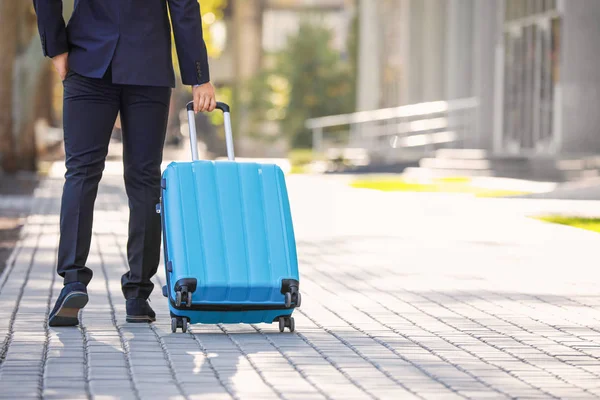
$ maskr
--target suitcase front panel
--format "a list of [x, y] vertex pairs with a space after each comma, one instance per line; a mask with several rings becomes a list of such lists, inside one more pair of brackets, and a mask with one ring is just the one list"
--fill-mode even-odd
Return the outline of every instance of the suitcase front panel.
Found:
[[[286, 212], [282, 203], [280, 186], [282, 182], [278, 179], [277, 170], [273, 165], [262, 169], [262, 178], [261, 182], [265, 212], [264, 214], [267, 233], [269, 251], [276, 275], [273, 278], [280, 280], [297, 275], [297, 263], [292, 261], [290, 251], [292, 246], [290, 240], [289, 234], [284, 224], [286, 221]], [[293, 266], [296, 266], [295, 272]]]
[[254, 290], [249, 293], [248, 301], [255, 303], [269, 301], [271, 296], [271, 286], [278, 282], [279, 277], [271, 264], [271, 256], [269, 252], [269, 234], [265, 219], [266, 213], [262, 181], [259, 172], [259, 165], [250, 165], [239, 168], [240, 208], [243, 214], [243, 219], [242, 223], [245, 234], [247, 269], [249, 276], [248, 282], [260, 288], [269, 288], [265, 290]]
[[223, 302], [228, 300], [229, 288], [241, 285], [239, 269], [232, 265], [228, 250], [233, 244], [228, 242], [238, 240], [225, 230], [223, 210], [225, 206], [222, 201], [226, 195], [219, 192], [216, 168], [198, 163], [193, 163], [190, 168], [184, 168], [192, 174], [192, 186], [196, 194], [196, 205], [194, 214], [184, 216], [194, 223], [193, 219], [195, 214], [205, 238], [203, 244], [196, 244], [196, 251], [207, 259], [205, 267], [202, 271], [192, 268], [189, 272], [190, 276], [198, 276], [199, 286], [195, 301]]
[[291, 208], [289, 200], [289, 196], [285, 182], [285, 177], [283, 171], [278, 167], [275, 171], [277, 179], [279, 192], [279, 196], [281, 203], [280, 209], [282, 214], [282, 220], [287, 250], [286, 254], [289, 258], [289, 275], [297, 277], [299, 276], [296, 242], [291, 211]]
[[198, 286], [192, 297], [194, 304], [255, 304], [276, 305], [284, 302], [281, 292], [282, 279], [299, 279], [293, 229], [282, 171], [276, 166], [247, 163], [198, 161], [191, 163], [172, 163], [164, 173], [168, 188], [163, 193], [165, 220], [165, 238], [168, 257], [172, 264], [173, 270], [169, 277], [172, 298], [176, 281], [183, 278], [197, 278]]

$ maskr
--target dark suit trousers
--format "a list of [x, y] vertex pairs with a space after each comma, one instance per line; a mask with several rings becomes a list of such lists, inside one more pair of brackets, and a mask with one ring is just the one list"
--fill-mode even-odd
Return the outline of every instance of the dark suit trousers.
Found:
[[[160, 168], [167, 125], [171, 88], [113, 84], [110, 73], [100, 79], [84, 77], [70, 71], [64, 82], [64, 140], [67, 170], [62, 199], [60, 221], [60, 238], [57, 271], [66, 283], [78, 281], [88, 285], [94, 273], [86, 265], [91, 243], [94, 205], [100, 180], [103, 172], [112, 130], [118, 113], [120, 112], [123, 140], [124, 180], [130, 208], [127, 253], [130, 271], [122, 276], [122, 287], [125, 298], [148, 298], [153, 289], [152, 277], [156, 274], [160, 258], [161, 228], [160, 216], [154, 211], [160, 197], [161, 172]], [[116, 209], [121, 204], [113, 204]]]

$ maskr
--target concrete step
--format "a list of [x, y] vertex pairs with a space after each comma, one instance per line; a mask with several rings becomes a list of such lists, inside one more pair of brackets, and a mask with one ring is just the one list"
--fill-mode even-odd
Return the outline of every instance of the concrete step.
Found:
[[477, 177], [499, 177], [519, 179], [526, 179], [535, 181], [556, 182], [560, 182], [573, 181], [600, 177], [600, 169], [568, 170], [563, 170], [543, 168], [533, 168], [526, 170], [518, 168], [483, 168], [479, 169], [467, 168], [439, 168], [418, 167], [414, 168], [407, 168], [403, 175], [414, 177], [454, 177], [458, 176]]
[[411, 167], [404, 170], [403, 176], [411, 178], [432, 178], [455, 177], [461, 177], [465, 176], [470, 177], [494, 177], [494, 171], [481, 169], [482, 170], [464, 169], [438, 169], [418, 167]]
[[491, 161], [484, 159], [462, 159], [440, 158], [423, 158], [419, 163], [420, 167], [426, 168], [437, 169], [454, 169], [477, 170], [487, 170], [491, 169]]
[[590, 156], [592, 157], [578, 158], [562, 159], [556, 161], [556, 165], [558, 169], [567, 171], [572, 170], [600, 169], [600, 157], [594, 156]]
[[520, 170], [524, 171], [528, 169], [528, 164], [524, 162], [509, 160], [472, 159], [461, 159], [439, 158], [425, 158], [420, 161], [420, 166], [425, 168], [440, 169], [490, 170], [509, 170], [511, 171]]
[[472, 149], [438, 149], [435, 153], [435, 158], [454, 159], [463, 159], [476, 160], [489, 158], [489, 154], [486, 150]]
[[580, 180], [593, 178], [600, 177], [600, 169], [586, 169], [582, 170], [570, 170], [562, 171], [566, 181]]
[[521, 155], [492, 155], [484, 150], [470, 149], [440, 149], [435, 152], [435, 157], [427, 157], [420, 160], [419, 167], [424, 170], [417, 173], [436, 176], [447, 176], [451, 175], [478, 176], [485, 175], [501, 177], [560, 182], [592, 178], [600, 175], [600, 156], [594, 155], [566, 155], [561, 157], [541, 156], [526, 157]]

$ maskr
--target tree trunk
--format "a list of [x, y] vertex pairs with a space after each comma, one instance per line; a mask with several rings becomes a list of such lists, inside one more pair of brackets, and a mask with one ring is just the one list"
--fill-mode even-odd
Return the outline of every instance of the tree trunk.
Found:
[[44, 97], [44, 91], [40, 89], [43, 83], [44, 72], [48, 69], [47, 62], [44, 58], [39, 37], [33, 35], [27, 48], [16, 60], [17, 75], [15, 82], [15, 104], [17, 119], [15, 128], [19, 134], [17, 148], [19, 160], [19, 169], [33, 171], [37, 170], [37, 157], [35, 133], [35, 124], [40, 114], [40, 110], [45, 102], [51, 102], [52, 98]]
[[22, 170], [37, 171], [37, 153], [35, 125], [39, 118], [48, 118], [48, 123], [52, 123], [52, 87], [53, 81], [47, 59], [44, 57], [38, 32], [36, 28], [36, 19], [29, 2], [19, 2], [21, 7], [19, 11], [19, 28], [20, 48], [15, 63], [16, 72], [14, 82], [14, 105], [16, 118], [15, 129], [18, 134], [17, 150], [18, 158], [18, 168]]
[[6, 172], [12, 173], [16, 171], [17, 167], [15, 150], [15, 144], [13, 114], [13, 90], [14, 62], [16, 55], [16, 38], [18, 18], [17, 18], [20, 2], [13, 0], [0, 0], [0, 49], [2, 49], [2, 57], [0, 57], [0, 152], [2, 169]]
[[234, 116], [234, 124], [237, 128], [236, 133], [239, 139], [236, 144], [239, 154], [243, 155], [245, 151], [243, 138], [249, 134], [250, 118], [247, 102], [250, 97], [248, 86], [249, 82], [261, 70], [262, 54], [262, 26], [263, 4], [262, 0], [236, 0], [233, 5], [233, 20], [234, 24], [233, 37], [233, 46], [235, 50], [235, 74], [237, 82], [235, 86], [233, 101], [237, 111]]
[[[37, 157], [35, 125], [39, 118], [46, 119], [50, 126], [55, 122], [53, 110], [53, 85], [55, 81], [54, 71], [50, 67], [43, 54], [36, 26], [36, 18], [30, 1], [0, 0], [0, 48], [2, 52], [0, 59], [0, 153], [2, 169], [7, 172], [14, 172], [20, 169], [33, 171], [37, 170]], [[64, 0], [65, 18], [69, 17], [73, 8], [73, 0]]]
[[56, 73], [53, 67], [49, 63], [45, 63], [44, 67], [41, 73], [39, 92], [40, 97], [45, 100], [40, 103], [38, 110], [37, 118], [44, 119], [47, 121], [49, 126], [56, 126], [56, 121], [53, 104], [55, 76]]

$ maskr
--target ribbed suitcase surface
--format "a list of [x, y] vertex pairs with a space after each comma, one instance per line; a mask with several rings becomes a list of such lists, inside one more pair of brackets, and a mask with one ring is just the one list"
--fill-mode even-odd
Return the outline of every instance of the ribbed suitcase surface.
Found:
[[[189, 317], [191, 323], [202, 322], [207, 323], [272, 322], [280, 316], [290, 315], [294, 307], [286, 307], [285, 292], [293, 285], [298, 289], [299, 276], [295, 240], [288, 196], [283, 172], [277, 165], [227, 161], [172, 162], [163, 173], [162, 212], [169, 301], [172, 315]], [[191, 293], [191, 302], [184, 297], [184, 304], [177, 306], [177, 292], [184, 283], [195, 283], [196, 287]]]

